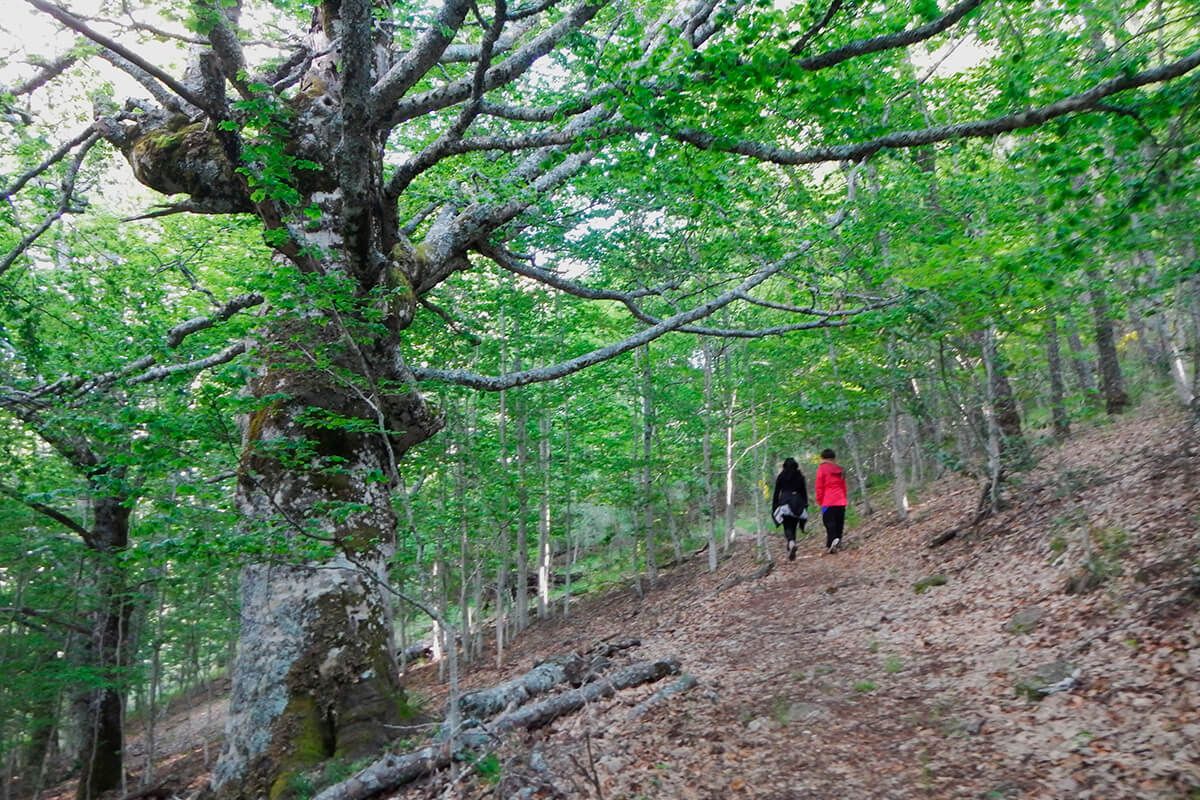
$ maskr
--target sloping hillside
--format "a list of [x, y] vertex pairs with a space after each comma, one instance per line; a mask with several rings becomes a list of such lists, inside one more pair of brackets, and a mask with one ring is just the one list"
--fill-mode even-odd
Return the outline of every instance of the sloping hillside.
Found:
[[[641, 657], [676, 656], [699, 685], [631, 721], [629, 708], [657, 689], [645, 686], [575, 714], [509, 748], [507, 769], [551, 797], [550, 784], [568, 797], [760, 798], [843, 797], [1081, 798], [1192, 797], [1200, 793], [1200, 447], [1184, 435], [1186, 419], [1173, 411], [1153, 407], [1115, 424], [1082, 433], [1065, 446], [1046, 452], [1037, 467], [1013, 481], [1009, 510], [935, 549], [926, 544], [969, 519], [979, 492], [972, 482], [950, 479], [930, 488], [906, 524], [882, 516], [851, 532], [846, 552], [823, 555], [823, 534], [806, 540], [795, 563], [782, 560], [782, 541], [773, 540], [778, 561], [772, 574], [719, 591], [731, 576], [753, 573], [750, 542], [743, 542], [716, 575], [705, 575], [701, 558], [670, 573], [643, 601], [632, 593], [592, 600], [569, 621], [541, 625], [519, 642], [509, 669], [476, 671], [467, 680], [474, 687], [498, 682], [541, 658], [616, 635], [642, 638]], [[485, 787], [464, 780], [448, 796], [481, 797]], [[440, 785], [415, 788], [404, 797], [445, 796]], [[946, 580], [921, 592], [918, 583], [934, 575]], [[1059, 681], [1063, 690], [1044, 696], [1036, 690]]]
[[[796, 562], [783, 560], [781, 538], [771, 540], [778, 563], [758, 579], [750, 541], [739, 541], [716, 574], [707, 574], [701, 557], [668, 572], [642, 599], [630, 590], [576, 604], [570, 619], [538, 624], [511, 647], [504, 670], [480, 665], [462, 678], [467, 687], [484, 687], [511, 678], [547, 656], [582, 650], [607, 637], [638, 637], [634, 658], [676, 657], [697, 686], [635, 715], [634, 707], [666, 683], [626, 690], [532, 733], [508, 737], [496, 760], [477, 771], [455, 769], [390, 797], [798, 798], [1190, 798], [1200, 796], [1200, 447], [1187, 433], [1186, 418], [1170, 409], [1149, 408], [1046, 451], [1036, 468], [1012, 480], [1008, 510], [932, 549], [928, 543], [969, 520], [979, 490], [973, 482], [952, 478], [928, 489], [906, 524], [884, 514], [850, 531], [845, 551], [824, 555], [819, 534], [804, 540]], [[444, 698], [433, 667], [411, 671], [409, 682], [437, 708]], [[193, 771], [177, 784], [180, 794], [203, 777]]]

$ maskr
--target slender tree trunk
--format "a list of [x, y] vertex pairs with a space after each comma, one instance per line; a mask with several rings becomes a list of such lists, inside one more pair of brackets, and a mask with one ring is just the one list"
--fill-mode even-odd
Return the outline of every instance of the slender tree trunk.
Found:
[[[580, 543], [577, 539], [573, 524], [572, 492], [568, 490], [565, 494], [563, 521], [564, 529], [564, 534], [570, 554], [563, 600], [563, 618], [568, 618], [571, 601], [571, 585], [572, 577], [579, 553]], [[568, 404], [564, 403], [562, 411], [563, 424], [563, 475], [569, 479], [572, 474], [571, 447], [571, 429]]]
[[736, 536], [736, 464], [734, 454], [734, 436], [735, 408], [737, 400], [737, 390], [731, 388], [728, 395], [724, 424], [725, 441], [724, 498], [724, 548], [728, 548]]
[[1130, 401], [1125, 389], [1123, 377], [1119, 362], [1116, 345], [1115, 327], [1101, 274], [1095, 267], [1089, 267], [1084, 270], [1088, 280], [1088, 293], [1091, 303], [1098, 356], [1101, 388], [1107, 414], [1114, 415], [1122, 413], [1128, 406]]
[[1001, 509], [1000, 488], [1003, 477], [1002, 457], [1004, 436], [996, 410], [997, 399], [996, 388], [998, 384], [995, 378], [996, 372], [996, 350], [994, 330], [989, 326], [982, 335], [982, 352], [985, 369], [985, 397], [984, 414], [986, 426], [986, 436], [988, 487], [987, 497], [989, 511], [995, 513]]
[[1074, 321], [1068, 315], [1065, 319], [1066, 336], [1071, 356], [1070, 363], [1075, 376], [1078, 389], [1083, 394], [1088, 405], [1094, 407], [1099, 397], [1095, 375], [1096, 371], [1087, 352]]
[[[515, 555], [516, 563], [515, 627], [517, 632], [525, 630], [529, 625], [529, 609], [528, 508], [528, 404], [525, 396], [522, 392], [517, 403], [517, 468], [518, 484], [517, 489], [518, 511], [516, 551]], [[519, 358], [513, 368], [520, 369]]]
[[719, 546], [716, 529], [715, 506], [716, 508], [713, 474], [712, 437], [714, 400], [713, 395], [713, 384], [714, 358], [711, 342], [705, 338], [702, 343], [704, 390], [703, 429], [702, 447], [705, 514], [708, 530], [708, 565], [710, 573], [717, 570]]
[[1047, 312], [1046, 321], [1046, 350], [1050, 384], [1050, 403], [1054, 437], [1061, 442], [1070, 436], [1069, 418], [1065, 403], [1065, 389], [1062, 371], [1062, 363], [1056, 313], [1052, 309]]
[[657, 575], [652, 473], [653, 443], [655, 417], [654, 410], [653, 377], [651, 367], [649, 345], [645, 345], [637, 351], [641, 362], [641, 384], [642, 448], [641, 459], [642, 463], [641, 480], [642, 524], [645, 553], [645, 574], [650, 581], [654, 581]]
[[894, 394], [889, 400], [888, 433], [889, 452], [891, 460], [893, 480], [892, 491], [895, 508], [901, 520], [907, 520], [909, 511], [908, 491], [903, 454], [902, 429], [901, 425], [899, 403]]
[[547, 408], [542, 413], [539, 423], [539, 469], [542, 476], [542, 486], [539, 519], [538, 572], [538, 618], [547, 618], [551, 612], [550, 597], [552, 585], [552, 552], [550, 535], [551, 531], [551, 460], [550, 445], [551, 423], [550, 412]]
[[[510, 464], [507, 433], [508, 415], [507, 392], [503, 390], [498, 393], [497, 437], [498, 441], [497, 478], [495, 482], [503, 488], [501, 496], [493, 499], [492, 507], [497, 509], [497, 535], [498, 541], [497, 554], [499, 558], [496, 575], [496, 619], [495, 626], [497, 667], [502, 667], [508, 620], [508, 575], [509, 555], [513, 550], [510, 527], [509, 490]], [[499, 368], [502, 373], [507, 368], [508, 344], [506, 332], [506, 316], [502, 307], [499, 316], [500, 360]]]
[[[874, 511], [871, 505], [867, 485], [867, 471], [864, 466], [858, 435], [853, 420], [845, 419], [843, 437], [849, 451], [854, 481], [860, 500], [863, 516], [868, 517], [873, 515]], [[836, 381], [839, 375], [837, 350], [832, 336], [826, 335], [827, 349], [831, 367]]]
[[[768, 447], [762, 447], [760, 462], [755, 470], [757, 474], [753, 494], [754, 501], [755, 537], [757, 557], [761, 560], [773, 561], [768, 544], [765, 526], [763, 522], [764, 512], [762, 508], [769, 478]], [[751, 421], [751, 433], [754, 443], [760, 443], [759, 430], [759, 407], [757, 403], [751, 403], [750, 407]]]

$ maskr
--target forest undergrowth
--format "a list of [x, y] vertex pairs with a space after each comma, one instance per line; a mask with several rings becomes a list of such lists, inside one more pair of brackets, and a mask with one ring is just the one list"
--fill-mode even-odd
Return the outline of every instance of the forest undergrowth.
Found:
[[[464, 687], [486, 687], [514, 677], [545, 657], [586, 649], [602, 639], [637, 637], [636, 658], [675, 657], [697, 685], [641, 713], [630, 713], [660, 685], [626, 690], [529, 734], [517, 734], [476, 768], [445, 772], [389, 797], [755, 798], [1199, 798], [1200, 786], [1200, 448], [1181, 412], [1149, 405], [1117, 421], [1081, 431], [1065, 445], [1045, 447], [1035, 467], [1010, 479], [1004, 511], [968, 528], [980, 490], [976, 482], [956, 476], [927, 487], [906, 523], [884, 513], [850, 530], [844, 551], [827, 556], [818, 522], [802, 542], [797, 561], [786, 561], [781, 537], [772, 537], [773, 571], [746, 581], [758, 568], [751, 539], [737, 540], [715, 574], [706, 573], [703, 555], [663, 573], [648, 592], [622, 590], [575, 603], [569, 618], [540, 622], [510, 645], [502, 669], [492, 659], [466, 670]], [[161, 723], [159, 747], [172, 750], [157, 766], [159, 776], [174, 775], [171, 792], [185, 797], [203, 784], [220, 728], [223, 699], [209, 696]], [[409, 670], [408, 685], [435, 711], [446, 699], [433, 665]], [[960, 533], [936, 548], [929, 543], [955, 528]], [[134, 765], [143, 742], [135, 736], [130, 749]]]

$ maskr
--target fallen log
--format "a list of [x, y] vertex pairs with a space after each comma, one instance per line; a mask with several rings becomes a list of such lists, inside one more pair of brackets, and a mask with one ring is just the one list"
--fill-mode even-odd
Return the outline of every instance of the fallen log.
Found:
[[659, 680], [671, 674], [678, 674], [681, 664], [675, 659], [666, 659], [650, 662], [639, 662], [614, 672], [611, 677], [599, 679], [592, 683], [560, 694], [545, 700], [500, 716], [488, 727], [491, 732], [498, 735], [520, 728], [531, 730], [541, 727], [560, 717], [578, 710], [588, 703], [603, 698], [612, 696], [616, 691]]
[[459, 709], [464, 716], [482, 719], [489, 718], [507, 709], [522, 705], [534, 697], [548, 692], [561, 683], [570, 683], [577, 686], [592, 679], [607, 666], [607, 658], [619, 652], [640, 645], [640, 640], [633, 638], [598, 643], [582, 656], [574, 654], [552, 658], [539, 663], [528, 672], [516, 678], [493, 687], [464, 693], [459, 699]]
[[579, 674], [586, 668], [582, 657], [574, 656], [541, 663], [526, 673], [514, 679], [490, 688], [464, 693], [459, 700], [460, 711], [466, 717], [489, 718], [508, 708], [522, 705], [533, 697], [547, 692], [570, 679], [570, 675]]
[[928, 545], [930, 549], [936, 548], [950, 541], [958, 536], [961, 531], [959, 528], [953, 528], [938, 535], [932, 539]]
[[450, 742], [442, 742], [405, 754], [388, 754], [345, 781], [326, 788], [316, 796], [313, 800], [362, 800], [403, 785], [449, 765], [453, 756]]
[[[485, 748], [499, 736], [520, 729], [533, 730], [580, 709], [590, 702], [612, 696], [616, 691], [659, 680], [669, 674], [678, 674], [680, 666], [676, 658], [649, 662], [639, 662], [614, 672], [611, 676], [498, 717], [488, 728], [484, 736], [470, 731], [458, 739]], [[313, 800], [362, 800], [396, 788], [448, 766], [454, 755], [450, 741], [433, 744], [403, 755], [388, 754], [350, 778], [320, 792]]]
[[625, 717], [630, 720], [638, 719], [652, 708], [662, 703], [674, 695], [680, 694], [694, 688], [697, 684], [696, 678], [690, 674], [685, 674], [667, 686], [660, 689], [648, 698], [637, 705]]

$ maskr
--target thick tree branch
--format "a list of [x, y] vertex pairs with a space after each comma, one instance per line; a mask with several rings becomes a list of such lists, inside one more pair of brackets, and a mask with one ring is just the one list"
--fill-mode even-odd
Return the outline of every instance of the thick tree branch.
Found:
[[[608, 0], [585, 0], [570, 11], [560, 20], [544, 32], [516, 51], [507, 59], [488, 71], [484, 79], [483, 91], [488, 91], [512, 82], [522, 75], [540, 58], [550, 52], [566, 36], [584, 26], [607, 4]], [[460, 80], [400, 102], [394, 106], [377, 93], [375, 97], [376, 113], [380, 118], [386, 118], [389, 126], [394, 126], [427, 113], [445, 108], [468, 99], [474, 89], [474, 78]]]
[[206, 104], [203, 99], [162, 70], [114, 40], [92, 29], [69, 11], [46, 0], [25, 0], [33, 7], [54, 18], [66, 26], [130, 62], [151, 75], [180, 97], [197, 108], [206, 110]]
[[[220, 62], [221, 70], [225, 78], [238, 92], [243, 99], [249, 100], [255, 96], [249, 87], [244, 77], [247, 69], [243, 49], [235, 31], [231, 28], [224, 9], [217, 5], [211, 9], [212, 25], [209, 34], [209, 41]], [[224, 105], [224, 97], [216, 98], [208, 98], [210, 106], [217, 104]]]
[[[443, 64], [454, 63], [466, 63], [477, 62], [480, 58], [482, 51], [480, 45], [449, 45], [440, 56], [439, 63]], [[512, 50], [520, 38], [534, 27], [535, 20], [527, 18], [523, 23], [511, 27], [501, 35], [492, 48], [493, 53], [503, 53]], [[515, 18], [511, 14], [506, 18], [511, 21]]]
[[1012, 131], [1035, 127], [1050, 120], [1068, 115], [1097, 109], [1105, 98], [1123, 91], [1173, 79], [1190, 72], [1200, 65], [1200, 51], [1163, 66], [1111, 79], [1083, 92], [1043, 106], [992, 119], [897, 132], [862, 143], [795, 150], [773, 146], [758, 142], [732, 141], [696, 130], [677, 131], [668, 135], [699, 148], [726, 152], [783, 165], [796, 165], [864, 159], [884, 149], [901, 149], [966, 138], [985, 138]]
[[500, 37], [506, 21], [506, 0], [496, 0], [493, 22], [485, 31], [474, 75], [470, 102], [463, 107], [452, 125], [432, 144], [397, 170], [387, 187], [385, 195], [389, 203], [393, 203], [417, 176], [451, 154], [451, 150], [461, 141], [461, 137], [478, 116], [481, 108], [485, 76], [492, 62], [493, 48]]
[[[842, 47], [814, 56], [799, 60], [800, 67], [810, 70], [817, 70], [827, 68], [859, 56], [907, 46], [933, 37], [952, 27], [973, 10], [984, 2], [984, 0], [963, 0], [943, 16], [929, 23], [912, 29], [853, 42]], [[794, 44], [790, 51], [794, 55], [800, 54], [808, 43], [807, 39], [803, 38]]]
[[470, 0], [446, 0], [434, 21], [417, 42], [377, 83], [371, 93], [371, 104], [377, 116], [381, 117], [437, 63], [460, 28], [471, 5]]
[[95, 543], [89, 530], [63, 513], [45, 504], [30, 499], [25, 494], [10, 486], [0, 483], [0, 495], [4, 495], [38, 513], [51, 519], [80, 536], [89, 547], [93, 547]]
[[620, 341], [555, 365], [496, 376], [488, 376], [463, 370], [444, 370], [414, 367], [413, 374], [420, 380], [435, 380], [490, 391], [495, 391], [557, 379], [610, 359], [636, 348], [690, 323], [706, 317], [738, 299], [739, 293], [747, 292], [784, 268], [804, 251], [798, 251], [759, 269], [735, 288], [689, 310], [677, 314]]

